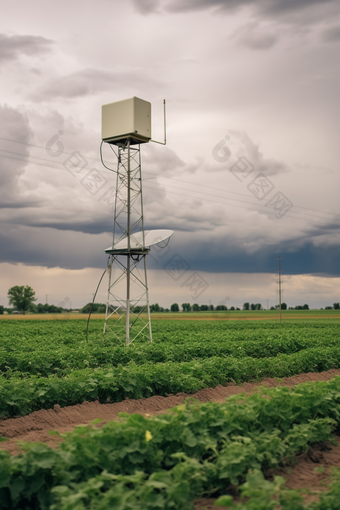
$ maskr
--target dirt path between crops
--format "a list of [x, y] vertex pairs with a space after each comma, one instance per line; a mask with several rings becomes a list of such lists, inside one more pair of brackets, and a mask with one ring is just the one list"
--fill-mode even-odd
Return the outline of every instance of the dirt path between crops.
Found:
[[[136, 413], [151, 415], [163, 413], [175, 406], [181, 404], [189, 397], [194, 398], [202, 402], [224, 402], [227, 397], [245, 392], [250, 393], [254, 391], [261, 385], [272, 387], [281, 385], [291, 387], [304, 382], [327, 381], [340, 374], [340, 369], [333, 369], [326, 372], [302, 374], [282, 379], [281, 382], [271, 378], [264, 378], [261, 383], [245, 383], [239, 387], [231, 383], [225, 386], [203, 389], [192, 395], [182, 393], [166, 397], [156, 396], [138, 400], [127, 399], [123, 402], [111, 404], [101, 404], [97, 402], [86, 402], [78, 405], [62, 408], [55, 404], [54, 409], [37, 411], [27, 416], [4, 420], [0, 421], [0, 435], [9, 438], [6, 442], [0, 443], [0, 448], [7, 450], [16, 455], [20, 450], [18, 441], [43, 442], [54, 448], [62, 440], [57, 436], [49, 436], [49, 430], [55, 430], [61, 433], [73, 430], [76, 425], [86, 424], [97, 418], [102, 418], [104, 423], [117, 418], [119, 412]], [[321, 447], [317, 446], [310, 448], [308, 452], [296, 458], [296, 464], [284, 469], [272, 470], [269, 476], [280, 475], [287, 479], [286, 486], [293, 489], [312, 490], [318, 492], [325, 490], [324, 482], [329, 483], [331, 467], [340, 467], [340, 447], [329, 444]], [[214, 506], [214, 500], [202, 498], [195, 501], [195, 510], [217, 510], [222, 507]], [[314, 501], [318, 498], [307, 494], [305, 500], [309, 502]], [[337, 441], [340, 446], [340, 437], [336, 437]], [[316, 467], [322, 470], [316, 472]]]
[[0, 448], [5, 449], [15, 454], [19, 451], [18, 441], [43, 442], [51, 446], [56, 445], [61, 439], [57, 436], [50, 436], [48, 431], [55, 430], [62, 433], [73, 430], [76, 425], [86, 424], [97, 418], [103, 419], [103, 423], [116, 419], [120, 412], [147, 414], [152, 415], [166, 412], [170, 408], [181, 404], [189, 397], [194, 398], [202, 402], [223, 402], [229, 396], [245, 392], [250, 393], [261, 385], [272, 387], [280, 385], [292, 387], [303, 382], [312, 381], [326, 381], [331, 379], [336, 375], [340, 375], [340, 369], [332, 369], [326, 372], [302, 374], [283, 379], [280, 383], [276, 379], [264, 378], [261, 383], [245, 383], [239, 387], [231, 383], [224, 386], [219, 385], [215, 388], [209, 388], [203, 389], [192, 395], [181, 393], [167, 397], [157, 396], [137, 400], [127, 399], [119, 403], [107, 404], [101, 404], [97, 401], [93, 402], [86, 402], [73, 406], [62, 408], [56, 404], [53, 409], [36, 411], [26, 416], [4, 420], [0, 421], [0, 435], [9, 439], [5, 442], [0, 443]]

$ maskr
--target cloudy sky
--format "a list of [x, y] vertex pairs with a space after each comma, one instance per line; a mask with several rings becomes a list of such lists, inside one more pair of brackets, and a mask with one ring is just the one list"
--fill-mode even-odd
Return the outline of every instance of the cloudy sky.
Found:
[[[162, 139], [162, 99], [167, 99], [168, 143], [165, 147], [151, 143], [142, 147], [146, 228], [168, 228], [175, 231], [167, 252], [153, 251], [148, 259], [151, 301], [168, 307], [174, 300], [216, 304], [225, 300], [237, 307], [247, 300], [272, 305], [277, 302], [277, 257], [282, 257], [285, 301], [292, 306], [306, 302], [318, 308], [340, 300], [339, 159], [339, 95], [340, 3], [333, 0], [130, 0], [76, 0], [54, 4], [40, 0], [4, 4], [0, 32], [0, 304], [7, 305], [6, 292], [11, 285], [31, 284], [40, 300], [57, 304], [66, 297], [76, 307], [89, 301], [107, 261], [103, 250], [111, 243], [112, 215], [100, 194], [92, 196], [81, 181], [88, 171], [96, 167], [107, 181], [105, 190], [114, 184], [114, 175], [104, 169], [99, 160], [101, 105], [136, 95], [151, 102], [153, 138]], [[173, 256], [181, 257], [187, 268], [186, 276], [176, 281], [165, 269]], [[200, 277], [206, 287], [197, 297], [185, 282], [187, 277]], [[76, 152], [87, 165], [78, 173], [68, 171], [68, 160]], [[105, 300], [104, 287], [98, 297]]]

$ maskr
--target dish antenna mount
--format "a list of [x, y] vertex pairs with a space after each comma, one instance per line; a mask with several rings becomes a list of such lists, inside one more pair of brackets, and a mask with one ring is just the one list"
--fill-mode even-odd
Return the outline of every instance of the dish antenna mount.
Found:
[[[166, 139], [165, 99], [164, 103], [164, 143], [151, 139], [151, 104], [136, 97], [102, 106], [102, 126], [101, 161], [106, 168], [116, 173], [113, 237], [112, 245], [104, 251], [109, 255], [108, 268], [108, 289], [104, 329], [104, 334], [110, 331], [118, 340], [125, 338], [127, 346], [138, 337], [147, 337], [152, 343], [152, 335], [147, 278], [146, 257], [152, 246], [166, 240], [174, 233], [170, 230], [160, 230], [146, 231], [144, 225], [140, 144], [152, 141], [165, 145]], [[104, 164], [102, 153], [103, 143], [109, 144], [117, 159], [117, 169], [113, 170]]]

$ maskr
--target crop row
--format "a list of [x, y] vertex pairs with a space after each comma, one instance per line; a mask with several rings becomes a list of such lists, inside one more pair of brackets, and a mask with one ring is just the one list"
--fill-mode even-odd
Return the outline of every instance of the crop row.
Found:
[[[284, 342], [289, 339], [312, 338], [317, 339], [321, 337], [334, 338], [339, 338], [340, 325], [335, 321], [321, 321], [312, 322], [298, 321], [279, 324], [274, 322], [232, 321], [217, 321], [211, 320], [203, 321], [189, 320], [191, 321], [155, 320], [152, 323], [154, 339], [156, 343], [179, 345], [187, 341], [194, 342], [203, 340], [208, 342], [212, 339], [223, 342], [227, 340], [239, 341], [248, 340], [263, 340], [280, 339]], [[55, 347], [81, 345], [85, 340], [86, 324], [85, 320], [70, 320], [60, 321], [56, 320], [36, 321], [32, 320], [12, 321], [0, 321], [0, 349], [7, 351], [16, 350], [31, 352], [37, 350], [43, 350]], [[112, 339], [109, 334], [103, 337], [103, 322], [99, 320], [90, 321], [89, 343], [102, 343], [105, 338], [110, 345]]]
[[328, 330], [318, 337], [310, 336], [309, 329], [302, 330], [299, 337], [288, 338], [285, 330], [272, 332], [263, 338], [262, 328], [257, 331], [257, 337], [250, 336], [248, 341], [244, 333], [242, 342], [240, 338], [234, 339], [225, 332], [225, 340], [216, 339], [212, 330], [210, 338], [193, 339], [184, 329], [182, 344], [173, 344], [167, 341], [155, 340], [154, 344], [146, 343], [138, 343], [131, 345], [128, 350], [125, 346], [115, 346], [98, 341], [87, 344], [85, 342], [69, 344], [58, 343], [53, 337], [35, 349], [27, 350], [27, 345], [19, 347], [13, 339], [3, 339], [0, 343], [0, 373], [5, 374], [8, 379], [14, 372], [20, 372], [23, 376], [31, 374], [46, 377], [53, 374], [64, 376], [72, 371], [84, 368], [112, 367], [125, 366], [132, 362], [140, 365], [149, 363], [186, 362], [197, 359], [203, 359], [217, 356], [222, 358], [231, 357], [237, 358], [250, 357], [258, 358], [273, 357], [279, 354], [292, 354], [313, 347], [338, 345], [338, 335], [329, 334]]
[[53, 510], [103, 510], [109, 508], [120, 510], [164, 509], [191, 510], [194, 497], [205, 495], [221, 496], [230, 484], [237, 485], [243, 482], [249, 470], [265, 471], [278, 465], [295, 454], [307, 450], [309, 444], [331, 440], [333, 431], [340, 423], [340, 377], [326, 383], [305, 383], [293, 389], [283, 387], [262, 391], [270, 398], [264, 398], [261, 393], [241, 397], [240, 395], [231, 398], [224, 404], [188, 404], [177, 407], [173, 412], [151, 418], [135, 415], [122, 417], [121, 422], [111, 422], [100, 428], [81, 426], [64, 436], [64, 441], [55, 451], [44, 444], [26, 445], [26, 451], [15, 457], [0, 450], [0, 509]]
[[233, 357], [238, 358], [249, 357], [258, 358], [273, 357], [279, 354], [292, 354], [311, 347], [326, 345], [338, 345], [338, 340], [319, 339], [319, 341], [303, 339], [299, 340], [288, 340], [284, 342], [280, 339], [276, 340], [268, 340], [234, 342], [230, 341], [226, 342], [204, 341], [192, 343], [187, 342], [179, 346], [156, 344], [147, 344], [132, 346], [131, 348], [93, 345], [81, 347], [77, 349], [73, 348], [52, 350], [32, 353], [10, 352], [0, 352], [0, 373], [6, 373], [8, 377], [14, 371], [46, 377], [53, 374], [62, 376], [74, 370], [86, 367], [91, 368], [124, 366], [132, 362], [139, 364], [190, 361], [196, 359], [203, 359], [213, 357]]
[[[256, 469], [247, 474], [247, 481], [239, 487], [240, 494], [243, 502], [237, 502], [233, 501], [233, 497], [229, 495], [223, 495], [214, 503], [220, 507], [228, 507], [228, 510], [272, 510], [276, 509], [285, 510], [335, 510], [339, 508], [340, 483], [340, 468], [333, 468], [331, 476], [331, 481], [330, 486], [326, 492], [308, 490], [308, 496], [315, 496], [316, 501], [312, 502], [304, 502], [303, 494], [307, 491], [286, 489], [285, 485], [286, 480], [280, 476], [275, 476], [272, 482], [266, 480], [261, 471]], [[68, 506], [64, 506], [64, 510], [71, 508]], [[323, 482], [324, 487], [327, 485]]]
[[57, 404], [62, 406], [73, 405], [84, 401], [119, 402], [127, 397], [136, 399], [156, 395], [166, 395], [180, 392], [193, 393], [205, 387], [212, 387], [232, 381], [238, 384], [247, 381], [258, 380], [264, 377], [276, 377], [280, 378], [306, 372], [319, 372], [340, 366], [340, 347], [321, 347], [305, 350], [289, 355], [281, 354], [273, 358], [227, 358], [215, 357], [178, 363], [173, 362], [138, 365], [131, 363], [125, 367], [76, 370], [64, 377], [51, 376], [47, 378], [32, 376], [23, 379], [20, 373], [14, 375], [9, 379], [0, 376], [0, 417], [23, 415], [42, 408], [48, 409]]

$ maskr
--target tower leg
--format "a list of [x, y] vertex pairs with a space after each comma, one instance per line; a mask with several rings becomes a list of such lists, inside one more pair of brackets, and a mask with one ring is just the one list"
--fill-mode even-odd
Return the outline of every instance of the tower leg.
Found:
[[148, 290], [147, 275], [146, 260], [146, 256], [144, 256], [144, 272], [145, 284], [146, 292], [147, 310], [148, 315], [149, 329], [150, 341], [152, 344], [152, 334], [151, 319], [150, 314], [149, 297]]
[[126, 293], [127, 291], [126, 308], [126, 345], [129, 346], [130, 340], [130, 255], [128, 255], [127, 258], [127, 288]]
[[[152, 334], [145, 258], [149, 250], [145, 245], [141, 169], [140, 147], [130, 146], [130, 139], [127, 144], [118, 148], [118, 160], [114, 215], [114, 221], [112, 251], [108, 251], [110, 255], [110, 263], [108, 292], [104, 330], [104, 335], [109, 333], [120, 343], [126, 342], [127, 347], [138, 337], [152, 340]], [[115, 250], [115, 246], [125, 239], [126, 245], [120, 250]], [[141, 243], [141, 231], [143, 240]]]
[[112, 266], [112, 256], [110, 256], [110, 261], [108, 269], [109, 275], [108, 294], [107, 302], [106, 305], [105, 320], [103, 333], [105, 336], [106, 330], [107, 321], [109, 310], [109, 294], [111, 286], [111, 282]]

